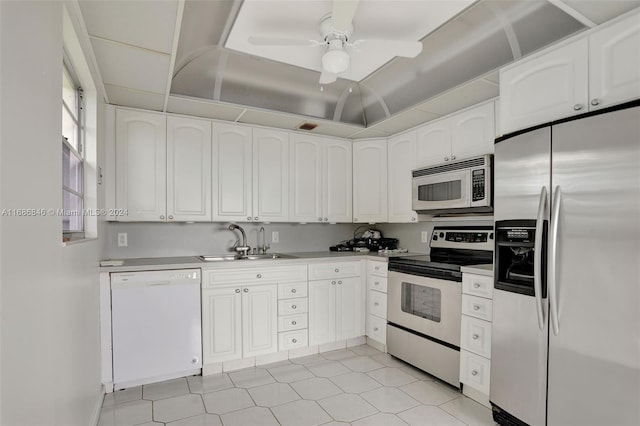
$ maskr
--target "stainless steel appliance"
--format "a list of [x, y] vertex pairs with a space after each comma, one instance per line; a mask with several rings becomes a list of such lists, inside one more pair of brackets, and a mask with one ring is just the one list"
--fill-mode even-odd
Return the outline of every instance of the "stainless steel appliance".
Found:
[[498, 139], [495, 150], [496, 271], [493, 304], [492, 354], [490, 399], [496, 422], [505, 425], [640, 425], [640, 247], [640, 100], [629, 104], [538, 127]]
[[481, 213], [492, 211], [492, 155], [488, 154], [482, 156], [445, 163], [412, 171], [412, 208], [419, 213], [435, 214], [471, 212]]
[[390, 258], [389, 263], [387, 306], [387, 349], [389, 353], [459, 388], [460, 342], [462, 293], [461, 288], [462, 277], [461, 266], [492, 263], [493, 227], [434, 227], [430, 243], [430, 255]]

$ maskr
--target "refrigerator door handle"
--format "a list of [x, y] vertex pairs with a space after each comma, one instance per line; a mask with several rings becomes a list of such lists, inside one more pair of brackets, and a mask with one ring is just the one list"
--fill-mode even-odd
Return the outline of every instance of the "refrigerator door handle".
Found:
[[542, 307], [542, 256], [543, 250], [542, 250], [544, 226], [544, 220], [547, 203], [547, 188], [543, 186], [540, 193], [535, 235], [534, 252], [534, 292], [536, 303], [536, 309], [539, 329], [544, 330], [544, 315]]
[[557, 252], [558, 228], [561, 198], [561, 191], [560, 186], [556, 186], [552, 202], [552, 208], [550, 230], [549, 270], [548, 278], [549, 286], [550, 316], [553, 333], [557, 336], [559, 332], [558, 305], [557, 296], [556, 268]]

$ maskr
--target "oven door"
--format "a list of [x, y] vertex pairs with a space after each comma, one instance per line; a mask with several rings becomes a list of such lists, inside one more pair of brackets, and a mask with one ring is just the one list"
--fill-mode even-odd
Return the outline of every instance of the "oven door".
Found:
[[388, 275], [388, 290], [387, 313], [389, 322], [418, 333], [450, 344], [459, 347], [460, 343], [461, 317], [461, 282], [437, 279], [391, 271]]
[[470, 197], [470, 169], [465, 169], [461, 170], [422, 176], [414, 177], [412, 181], [412, 208], [417, 211], [447, 209], [456, 208], [467, 208], [471, 206]]

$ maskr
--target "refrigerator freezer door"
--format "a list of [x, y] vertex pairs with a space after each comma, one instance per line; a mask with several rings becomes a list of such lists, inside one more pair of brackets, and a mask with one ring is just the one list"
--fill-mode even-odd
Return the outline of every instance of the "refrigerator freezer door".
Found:
[[548, 426], [591, 425], [639, 425], [640, 421], [640, 250], [640, 106], [553, 126], [552, 176], [554, 188], [560, 186], [562, 193], [559, 214], [557, 249], [556, 292], [558, 308], [558, 334], [550, 333], [549, 343]]
[[[548, 299], [542, 299], [543, 327], [539, 328], [536, 297], [494, 289], [493, 310], [490, 401], [505, 411], [530, 425], [545, 425], [548, 322]], [[550, 187], [550, 165], [551, 133], [548, 127], [535, 130], [500, 142], [495, 146], [495, 220], [536, 220], [538, 213], [542, 187]], [[543, 217], [548, 220], [548, 207]]]

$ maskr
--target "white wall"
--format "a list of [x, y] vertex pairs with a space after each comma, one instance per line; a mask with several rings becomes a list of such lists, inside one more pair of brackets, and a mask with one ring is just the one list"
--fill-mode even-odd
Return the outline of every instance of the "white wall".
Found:
[[[53, 216], [37, 217], [4, 217], [0, 224], [1, 242], [0, 275], [2, 296], [0, 300], [1, 343], [0, 380], [0, 425], [89, 425], [101, 395], [99, 340], [98, 260], [101, 256], [101, 242], [97, 241], [65, 247], [61, 245], [61, 218]], [[0, 1], [0, 207], [4, 209], [17, 208], [61, 208], [61, 115], [62, 1]]]

